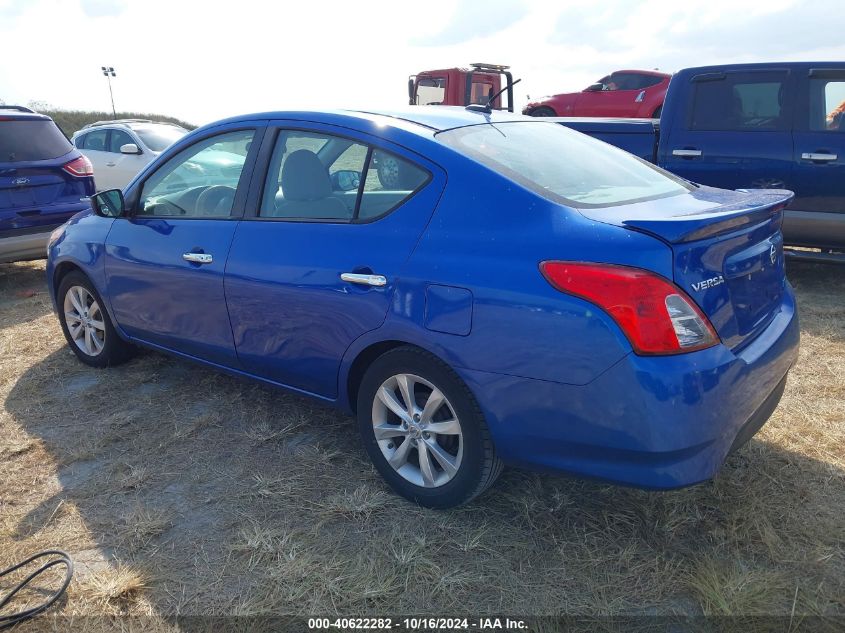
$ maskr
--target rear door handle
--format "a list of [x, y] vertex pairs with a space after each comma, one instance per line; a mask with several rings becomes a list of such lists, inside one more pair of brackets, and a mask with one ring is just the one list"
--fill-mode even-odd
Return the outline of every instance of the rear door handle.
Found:
[[698, 157], [702, 156], [702, 151], [697, 149], [674, 149], [671, 153], [675, 156], [687, 158]]
[[386, 285], [387, 281], [385, 277], [381, 275], [371, 274], [343, 273], [339, 276], [344, 282], [377, 287], [382, 287]]
[[116, 165], [116, 163], [112, 162], [108, 162], [110, 163], [106, 163], [106, 166], [112, 167]]
[[838, 158], [837, 154], [828, 153], [812, 152], [806, 152], [801, 155], [802, 160], [815, 161], [833, 161]]
[[206, 253], [197, 253], [189, 252], [182, 255], [183, 260], [194, 263], [203, 264], [209, 264], [213, 262], [213, 255]]

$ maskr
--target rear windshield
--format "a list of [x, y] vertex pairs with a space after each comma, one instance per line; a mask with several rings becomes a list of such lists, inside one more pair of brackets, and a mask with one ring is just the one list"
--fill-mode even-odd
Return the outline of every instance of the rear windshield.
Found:
[[158, 126], [154, 127], [139, 127], [133, 128], [146, 146], [153, 152], [160, 152], [178, 140], [187, 133], [187, 130], [176, 126]]
[[10, 162], [33, 161], [57, 158], [71, 151], [72, 146], [52, 120], [0, 120], [0, 162]]
[[437, 133], [439, 140], [527, 188], [553, 201], [575, 207], [592, 208], [619, 205], [682, 194], [692, 190], [684, 181], [624, 151], [552, 122], [506, 122], [470, 126]]

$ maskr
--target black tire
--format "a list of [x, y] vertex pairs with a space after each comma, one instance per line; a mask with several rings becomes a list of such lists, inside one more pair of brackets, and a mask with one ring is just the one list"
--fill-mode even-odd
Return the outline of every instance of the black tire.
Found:
[[656, 119], [660, 119], [662, 112], [662, 106], [661, 104], [653, 113], [651, 118]]
[[535, 108], [529, 112], [529, 116], [538, 117], [553, 117], [557, 116], [556, 112], [552, 108], [545, 106], [542, 106]]
[[[87, 277], [79, 271], [72, 271], [62, 278], [57, 293], [57, 303], [61, 327], [69, 346], [79, 359], [87, 365], [98, 368], [102, 368], [120, 364], [128, 360], [133, 355], [134, 347], [122, 339], [116, 332], [101, 298], [96, 289]], [[69, 329], [67, 316], [64, 308], [66, 296], [71, 289], [77, 287], [84, 288], [97, 304], [99, 309], [95, 316], [99, 316], [102, 321], [104, 334], [102, 348], [94, 354], [86, 353], [74, 339]]]
[[[503, 465], [497, 456], [493, 442], [479, 406], [469, 389], [453, 370], [434, 356], [416, 347], [404, 346], [389, 351], [374, 361], [365, 374], [358, 393], [357, 406], [359, 430], [366, 449], [377, 470], [392, 488], [400, 495], [423, 506], [434, 508], [449, 508], [466, 503], [478, 496], [493, 484], [501, 472]], [[378, 443], [373, 427], [373, 412], [376, 395], [384, 382], [399, 374], [413, 374], [429, 382], [442, 392], [460, 422], [463, 446], [461, 460], [455, 474], [444, 484], [429, 488], [409, 482], [389, 464]], [[404, 437], [403, 442], [411, 440]]]

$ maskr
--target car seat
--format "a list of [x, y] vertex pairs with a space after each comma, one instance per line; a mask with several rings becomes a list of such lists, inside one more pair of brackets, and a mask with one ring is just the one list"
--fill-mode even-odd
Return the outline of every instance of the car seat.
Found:
[[281, 186], [284, 193], [284, 198], [276, 200], [274, 217], [339, 218], [350, 217], [349, 209], [341, 200], [333, 196], [328, 172], [315, 153], [301, 148], [289, 155], [285, 161], [281, 176]]

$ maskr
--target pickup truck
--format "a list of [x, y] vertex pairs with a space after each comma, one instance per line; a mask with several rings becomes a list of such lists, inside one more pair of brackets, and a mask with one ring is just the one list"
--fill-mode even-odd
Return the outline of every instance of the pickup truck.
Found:
[[783, 230], [786, 244], [815, 250], [790, 250], [790, 255], [812, 260], [845, 262], [845, 61], [753, 64], [702, 67], [683, 70], [672, 76], [660, 120], [624, 119], [558, 118], [559, 123], [617, 146], [693, 182], [728, 189], [772, 188], [793, 190], [796, 195], [785, 215]]

